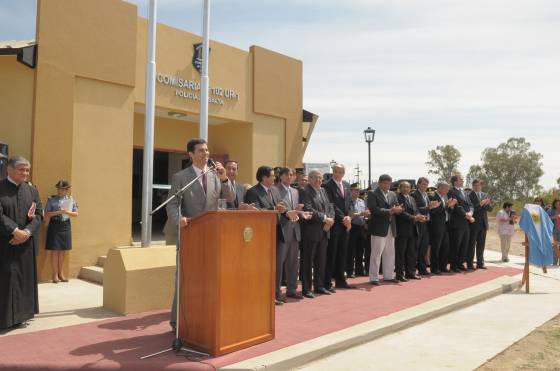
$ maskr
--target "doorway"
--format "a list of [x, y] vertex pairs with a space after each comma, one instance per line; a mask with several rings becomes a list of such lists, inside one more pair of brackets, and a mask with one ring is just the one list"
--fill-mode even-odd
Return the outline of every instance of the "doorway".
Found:
[[[152, 210], [167, 199], [171, 179], [172, 175], [181, 170], [186, 166], [188, 156], [184, 152], [156, 151], [154, 152], [153, 171], [153, 181]], [[143, 156], [143, 148], [133, 148], [133, 155], [132, 207], [132, 237], [134, 242], [139, 242], [141, 239], [141, 221], [142, 199]], [[164, 208], [152, 216], [152, 241], [156, 242], [165, 240], [163, 230], [167, 217]]]

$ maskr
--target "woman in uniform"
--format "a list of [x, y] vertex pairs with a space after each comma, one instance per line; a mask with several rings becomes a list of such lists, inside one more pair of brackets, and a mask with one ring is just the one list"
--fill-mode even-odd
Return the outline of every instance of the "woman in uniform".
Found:
[[70, 185], [68, 181], [60, 180], [55, 186], [57, 190], [57, 194], [50, 197], [47, 202], [45, 210], [45, 216], [49, 219], [49, 223], [47, 232], [46, 249], [51, 251], [52, 279], [53, 283], [68, 282], [63, 273], [63, 267], [66, 251], [71, 250], [72, 246], [71, 227], [70, 217], [78, 217], [78, 210], [77, 205], [74, 200], [69, 194]]

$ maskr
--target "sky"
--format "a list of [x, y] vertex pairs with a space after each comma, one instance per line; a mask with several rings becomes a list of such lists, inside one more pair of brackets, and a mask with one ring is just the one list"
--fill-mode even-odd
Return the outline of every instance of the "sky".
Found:
[[[386, 172], [396, 178], [416, 178], [427, 173], [427, 152], [439, 145], [453, 144], [463, 153], [459, 169], [465, 173], [471, 165], [479, 163], [484, 148], [495, 147], [511, 137], [525, 137], [536, 151], [543, 155], [544, 174], [540, 183], [546, 188], [554, 187], [560, 174], [560, 0], [470, 0], [211, 0], [211, 38], [247, 50], [252, 45], [259, 45], [303, 61], [304, 108], [320, 116], [304, 158], [304, 162], [341, 162], [347, 166], [347, 180], [353, 180], [357, 163], [363, 171], [362, 178], [367, 176], [367, 148], [362, 131], [369, 126], [377, 130], [372, 148], [372, 179]], [[33, 38], [35, 30], [35, 0], [1, 0], [0, 5], [0, 40]], [[202, 30], [202, 0], [158, 0], [158, 21], [197, 34]], [[146, 0], [129, 0], [138, 6], [139, 15], [146, 16]]]

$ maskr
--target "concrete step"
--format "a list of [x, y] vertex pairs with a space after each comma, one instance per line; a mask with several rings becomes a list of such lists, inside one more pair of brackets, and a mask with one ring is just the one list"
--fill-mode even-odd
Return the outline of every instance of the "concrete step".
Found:
[[79, 278], [95, 283], [97, 283], [101, 285], [103, 284], [103, 268], [99, 266], [85, 266], [87, 267], [82, 267], [79, 274]]
[[107, 257], [108, 256], [99, 256], [97, 262], [97, 264], [96, 265], [100, 267], [104, 267]]

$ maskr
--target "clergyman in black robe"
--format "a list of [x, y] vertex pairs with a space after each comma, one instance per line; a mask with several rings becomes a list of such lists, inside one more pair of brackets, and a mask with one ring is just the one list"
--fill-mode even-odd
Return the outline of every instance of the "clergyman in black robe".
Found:
[[24, 158], [19, 156], [9, 159], [8, 164], [8, 178], [0, 180], [0, 329], [5, 329], [16, 326], [22, 326], [38, 312], [38, 295], [36, 261], [34, 246], [37, 240], [34, 236], [38, 234], [43, 217], [43, 210], [38, 191], [27, 183], [30, 170], [30, 163]]

